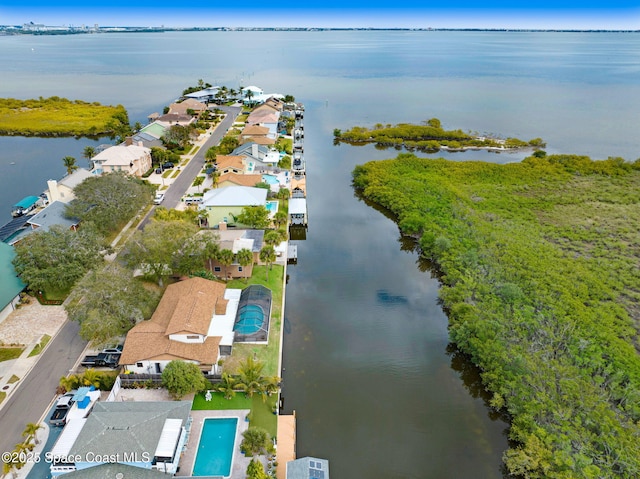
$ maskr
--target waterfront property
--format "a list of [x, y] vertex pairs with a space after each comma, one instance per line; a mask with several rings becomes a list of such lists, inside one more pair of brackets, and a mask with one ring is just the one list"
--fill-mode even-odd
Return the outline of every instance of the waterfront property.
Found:
[[50, 468], [52, 476], [56, 477], [66, 472], [88, 469], [105, 463], [116, 462], [144, 469], [154, 469], [172, 474], [176, 472], [182, 451], [187, 441], [191, 424], [190, 413], [191, 401], [151, 402], [116, 402], [97, 402], [88, 418], [71, 420], [54, 446], [52, 452], [56, 460], [52, 462]]
[[206, 267], [218, 277], [223, 277], [228, 279], [241, 278], [249, 278], [252, 276], [254, 263], [259, 263], [259, 254], [263, 244], [264, 230], [252, 229], [226, 229], [224, 223], [218, 232], [219, 239], [218, 244], [219, 248], [230, 250], [236, 255], [241, 249], [247, 249], [253, 253], [253, 261], [247, 265], [241, 265], [235, 256], [233, 262], [229, 265], [225, 265], [214, 259], [207, 261]]
[[22, 223], [16, 222], [16, 227], [12, 232], [4, 241], [10, 245], [14, 245], [23, 239], [28, 235], [38, 231], [47, 231], [53, 226], [60, 226], [74, 231], [78, 230], [79, 222], [78, 218], [68, 218], [65, 214], [66, 204], [59, 201], [54, 201], [36, 214], [31, 216], [28, 216], [26, 222]]
[[0, 322], [2, 322], [15, 308], [19, 300], [20, 294], [26, 286], [17, 275], [13, 266], [12, 261], [15, 253], [12, 247], [0, 241]]
[[203, 372], [215, 374], [218, 361], [222, 355], [230, 355], [233, 343], [232, 328], [238, 302], [234, 299], [240, 296], [232, 290], [227, 291], [225, 284], [196, 277], [168, 285], [151, 319], [138, 323], [127, 335], [119, 362], [129, 371], [141, 374], [160, 374], [171, 360], [183, 360], [197, 364]]
[[307, 217], [307, 207], [306, 198], [290, 198], [289, 203], [289, 217], [291, 225], [299, 225], [306, 226], [308, 218]]
[[313, 457], [306, 457], [287, 462], [286, 467], [286, 479], [329, 479], [329, 461], [325, 459], [321, 459]]
[[67, 203], [75, 199], [74, 189], [86, 179], [92, 176], [88, 169], [78, 168], [77, 170], [59, 180], [48, 180], [47, 183], [48, 189], [44, 191], [44, 195], [46, 196], [49, 203], [56, 201]]
[[128, 138], [124, 144], [109, 147], [92, 158], [94, 165], [92, 172], [98, 174], [121, 171], [133, 176], [140, 177], [152, 167], [151, 149], [139, 144], [134, 144], [132, 138]]

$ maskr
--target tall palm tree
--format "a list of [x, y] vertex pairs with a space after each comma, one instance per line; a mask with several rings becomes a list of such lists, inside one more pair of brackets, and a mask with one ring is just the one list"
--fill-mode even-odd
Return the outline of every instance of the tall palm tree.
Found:
[[238, 379], [237, 387], [245, 392], [248, 397], [252, 397], [256, 392], [262, 394], [265, 388], [266, 384], [265, 378], [262, 375], [262, 371], [265, 365], [261, 362], [255, 360], [250, 356], [239, 364]]
[[228, 265], [229, 267], [233, 262], [234, 254], [231, 250], [227, 249], [221, 249], [218, 253], [216, 257], [217, 261], [222, 264], [225, 268], [225, 279], [227, 276]]
[[93, 169], [94, 165], [92, 159], [96, 154], [96, 151], [94, 147], [90, 146], [86, 146], [83, 151], [83, 157], [88, 160], [89, 165], [89, 169]]
[[267, 265], [266, 272], [266, 279], [268, 282], [268, 272], [271, 268], [272, 263], [276, 260], [276, 256], [274, 246], [268, 245], [261, 249], [260, 254], [260, 260]]
[[237, 380], [227, 372], [223, 372], [222, 375], [221, 382], [215, 385], [215, 391], [222, 393], [225, 399], [231, 399], [235, 396], [236, 392], [236, 388]]
[[23, 431], [22, 436], [25, 437], [28, 442], [33, 439], [36, 445], [39, 444], [39, 440], [37, 438], [37, 431], [43, 427], [42, 425], [34, 423], [28, 423]]
[[[253, 254], [250, 249], [243, 248], [236, 253], [236, 259], [240, 266], [245, 267], [250, 266], [253, 262]], [[245, 277], [245, 282], [247, 281], [247, 277]]]
[[89, 386], [93, 385], [94, 387], [99, 388], [100, 384], [100, 374], [94, 368], [88, 368], [81, 377], [81, 381], [84, 386]]
[[78, 167], [76, 164], [76, 160], [74, 157], [70, 156], [65, 156], [62, 160], [67, 171], [68, 176], [69, 175], [74, 171], [78, 169]]

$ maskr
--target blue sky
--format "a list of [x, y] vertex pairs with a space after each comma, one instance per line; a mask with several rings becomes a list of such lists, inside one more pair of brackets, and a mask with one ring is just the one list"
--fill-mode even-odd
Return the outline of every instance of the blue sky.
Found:
[[404, 0], [400, 2], [382, 2], [358, 0], [323, 0], [276, 2], [260, 0], [232, 1], [206, 0], [196, 7], [175, 7], [181, 2], [160, 0], [113, 0], [108, 2], [84, 0], [45, 1], [41, 0], [0, 0], [0, 24], [15, 25], [30, 22], [52, 25], [102, 25], [136, 26], [205, 27], [221, 26], [238, 27], [353, 27], [470, 28], [549, 28], [626, 29], [640, 30], [640, 0], [583, 0], [554, 0], [524, 1], [488, 0], [482, 1], [460, 0], [449, 6], [442, 2], [431, 2], [423, 0]]

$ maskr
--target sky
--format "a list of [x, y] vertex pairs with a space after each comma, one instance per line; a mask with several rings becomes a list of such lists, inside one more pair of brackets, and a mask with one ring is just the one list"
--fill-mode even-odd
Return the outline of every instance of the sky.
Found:
[[512, 0], [458, 0], [450, 6], [446, 3], [426, 0], [402, 0], [398, 2], [380, 2], [376, 0], [303, 0], [296, 2], [266, 2], [262, 0], [249, 0], [225, 2], [207, 0], [196, 6], [176, 7], [181, 3], [174, 0], [93, 0], [0, 0], [0, 25], [19, 25], [30, 22], [48, 25], [152, 26], [179, 27], [297, 27], [460, 28], [612, 29], [640, 30], [640, 0]]

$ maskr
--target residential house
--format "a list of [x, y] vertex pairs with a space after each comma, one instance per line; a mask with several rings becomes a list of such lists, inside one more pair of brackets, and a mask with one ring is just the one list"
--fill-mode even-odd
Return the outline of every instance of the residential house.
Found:
[[20, 299], [20, 294], [26, 286], [20, 279], [15, 271], [12, 261], [15, 256], [15, 252], [13, 248], [7, 244], [0, 242], [0, 323], [14, 310]]
[[167, 127], [178, 125], [183, 126], [189, 125], [195, 121], [195, 118], [187, 114], [182, 114], [168, 113], [158, 117], [155, 122]]
[[262, 175], [258, 174], [245, 174], [229, 173], [225, 173], [220, 176], [217, 183], [217, 188], [222, 188], [230, 186], [246, 186], [253, 187], [258, 183], [262, 182]]
[[140, 177], [152, 167], [151, 151], [150, 148], [145, 147], [140, 144], [134, 144], [132, 139], [128, 139], [125, 143], [110, 147], [94, 156], [92, 160], [94, 164], [94, 172], [98, 173], [121, 172], [134, 176]]
[[325, 459], [321, 459], [313, 457], [304, 457], [286, 462], [286, 479], [329, 479], [329, 461]]
[[216, 158], [216, 164], [217, 170], [221, 175], [229, 173], [244, 174], [252, 174], [255, 167], [255, 164], [251, 161], [240, 155], [218, 155]]
[[250, 142], [254, 140], [254, 138], [267, 138], [270, 131], [268, 127], [265, 127], [257, 125], [248, 125], [244, 127], [240, 134], [240, 143]]
[[224, 188], [220, 188], [207, 191], [203, 196], [203, 200], [198, 209], [206, 213], [207, 223], [213, 227], [222, 223], [242, 226], [236, 219], [245, 207], [250, 206], [266, 206], [266, 201], [268, 190], [263, 188], [259, 188], [242, 186], [231, 186]]
[[201, 90], [187, 94], [184, 98], [192, 99], [196, 100], [200, 102], [207, 103], [215, 100], [216, 96], [220, 89], [219, 87], [215, 86], [216, 87], [211, 87]]
[[58, 479], [124, 479], [128, 478], [143, 479], [167, 479], [167, 474], [158, 470], [148, 469], [144, 469], [137, 467], [113, 462], [109, 462], [93, 467], [60, 475]]
[[141, 374], [161, 373], [171, 360], [182, 360], [197, 364], [203, 372], [216, 373], [217, 363], [221, 356], [230, 351], [233, 343], [233, 325], [238, 304], [233, 302], [233, 290], [226, 290], [226, 286], [222, 283], [195, 277], [168, 286], [155, 311], [150, 319], [139, 323], [128, 332], [120, 359], [120, 363], [126, 370]]
[[57, 201], [64, 203], [68, 203], [75, 198], [73, 191], [77, 185], [81, 183], [86, 179], [91, 177], [92, 175], [88, 169], [80, 168], [58, 181], [54, 180], [48, 180], [47, 183], [48, 188], [44, 193], [46, 196], [49, 203]]
[[[171, 474], [176, 473], [183, 448], [187, 441], [191, 425], [190, 413], [192, 401], [161, 401], [155, 402], [115, 401], [113, 402], [96, 402], [90, 415], [86, 418], [71, 420], [65, 427], [50, 453], [51, 461], [50, 470], [53, 477], [57, 477], [62, 474], [90, 469], [109, 463], [117, 463], [145, 470], [155, 470]], [[121, 477], [147, 477], [146, 473], [140, 472]], [[87, 475], [79, 475], [75, 477], [91, 477], [92, 472], [87, 470]]]
[[276, 140], [278, 136], [278, 125], [280, 113], [277, 109], [267, 105], [262, 105], [252, 111], [247, 118], [246, 123], [248, 126], [257, 125], [270, 128], [267, 137]]
[[191, 110], [197, 114], [199, 114], [207, 110], [206, 104], [196, 99], [188, 98], [183, 101], [179, 103], [171, 103], [169, 106], [169, 114], [185, 115], [189, 115], [188, 111]]
[[52, 226], [57, 225], [76, 231], [80, 221], [76, 218], [68, 218], [65, 216], [66, 204], [60, 201], [55, 201], [36, 214], [28, 217], [27, 221], [23, 224], [21, 228], [13, 232], [11, 236], [4, 240], [7, 244], [14, 245], [23, 239], [28, 235], [36, 231], [48, 231]]
[[154, 121], [154, 122], [147, 125], [132, 136], [132, 143], [144, 146], [148, 148], [155, 147], [164, 147], [164, 144], [161, 139], [167, 131], [168, 127], [160, 123]]
[[228, 266], [222, 264], [215, 260], [206, 263], [206, 267], [212, 271], [217, 276], [229, 279], [238, 278], [250, 278], [252, 275], [253, 265], [260, 262], [259, 255], [263, 245], [264, 230], [248, 229], [226, 229], [223, 227], [218, 232], [219, 237], [218, 244], [221, 249], [231, 250], [235, 255], [242, 249], [249, 249], [253, 254], [253, 263], [245, 266], [240, 265], [235, 257], [233, 263]]
[[255, 141], [242, 144], [235, 149], [232, 153], [232, 155], [244, 156], [249, 162], [253, 164], [255, 168], [263, 168], [267, 169], [276, 166], [281, 159], [280, 154], [275, 148], [271, 148], [265, 145], [259, 144]]

